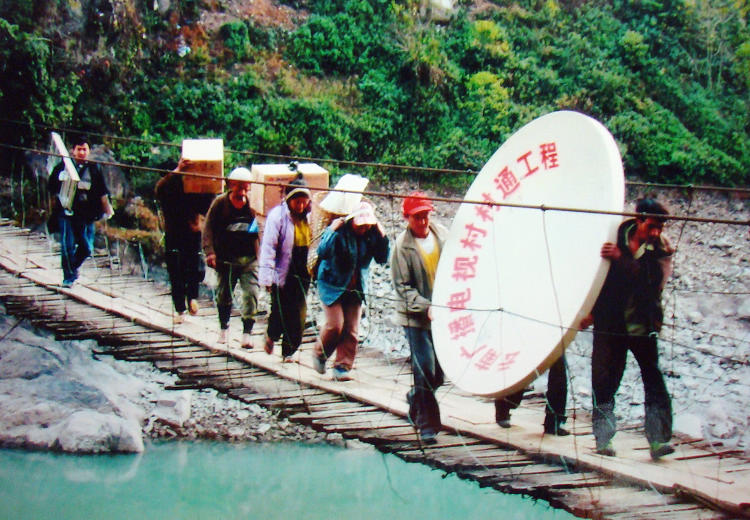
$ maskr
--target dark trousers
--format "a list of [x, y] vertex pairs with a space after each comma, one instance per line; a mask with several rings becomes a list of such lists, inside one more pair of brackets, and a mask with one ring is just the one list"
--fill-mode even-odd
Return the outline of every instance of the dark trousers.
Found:
[[271, 289], [271, 312], [269, 318], [267, 332], [268, 337], [275, 341], [282, 338], [282, 357], [290, 356], [296, 352], [301, 343], [305, 325], [307, 307], [306, 302], [307, 291], [311, 280], [306, 277], [288, 276], [285, 284], [282, 288], [274, 284]]
[[200, 253], [200, 249], [189, 244], [173, 244], [166, 252], [166, 263], [170, 281], [172, 299], [176, 313], [185, 313], [187, 302], [198, 297], [200, 284], [203, 280], [205, 275], [205, 268]]
[[657, 338], [648, 336], [632, 336], [625, 334], [610, 334], [594, 330], [592, 367], [593, 411], [593, 430], [598, 448], [606, 446], [616, 433], [616, 420], [614, 412], [615, 396], [625, 369], [628, 349], [632, 352], [640, 368], [645, 392], [645, 431], [648, 442], [669, 442], [672, 434], [672, 418], [671, 401], [658, 364], [658, 353]]
[[407, 400], [409, 404], [409, 419], [419, 430], [432, 429], [436, 431], [441, 428], [439, 407], [434, 392], [444, 383], [444, 374], [435, 354], [432, 337], [430, 330], [413, 327], [403, 327], [411, 350], [411, 363], [413, 375], [413, 387], [407, 394]]
[[[546, 403], [544, 425], [545, 429], [553, 429], [563, 424], [566, 420], [567, 382], [567, 368], [564, 353], [550, 368], [548, 373], [547, 390], [545, 395]], [[520, 404], [524, 391], [523, 389], [515, 393], [495, 400], [496, 421], [510, 420], [510, 410], [517, 408]]]

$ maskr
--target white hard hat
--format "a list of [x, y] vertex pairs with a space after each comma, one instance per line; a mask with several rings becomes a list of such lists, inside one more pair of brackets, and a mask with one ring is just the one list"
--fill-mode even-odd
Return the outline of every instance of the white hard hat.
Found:
[[231, 171], [227, 178], [229, 180], [235, 181], [250, 182], [254, 179], [251, 173], [247, 168], [243, 167], [237, 167]]

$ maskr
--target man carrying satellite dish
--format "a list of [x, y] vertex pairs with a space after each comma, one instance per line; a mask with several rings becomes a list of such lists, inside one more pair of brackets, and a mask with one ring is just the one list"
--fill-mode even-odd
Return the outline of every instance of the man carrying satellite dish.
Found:
[[435, 392], [445, 379], [435, 353], [431, 330], [431, 308], [432, 290], [439, 259], [447, 233], [444, 227], [430, 220], [430, 215], [435, 207], [423, 192], [414, 191], [402, 201], [402, 213], [407, 222], [407, 227], [396, 240], [391, 260], [391, 272], [393, 284], [399, 299], [397, 305], [397, 321], [403, 327], [410, 346], [413, 377], [413, 386], [406, 396], [409, 406], [409, 419], [420, 432], [420, 438], [424, 444], [434, 444], [441, 425], [440, 414]]
[[591, 313], [581, 322], [581, 328], [586, 328], [593, 322], [594, 328], [592, 362], [593, 426], [597, 453], [608, 456], [615, 456], [611, 441], [616, 432], [616, 419], [614, 414], [615, 396], [625, 368], [627, 352], [631, 350], [640, 367], [645, 393], [645, 431], [652, 459], [656, 460], [675, 451], [669, 443], [672, 433], [672, 418], [671, 401], [658, 364], [658, 351], [657, 340], [663, 318], [661, 302], [662, 291], [671, 272], [673, 250], [662, 233], [667, 209], [655, 200], [646, 198], [638, 201], [634, 212], [645, 215], [624, 221], [618, 228], [617, 243], [603, 243], [600, 256], [611, 261], [609, 272]]
[[[53, 199], [52, 219], [58, 219], [52, 224], [57, 224], [60, 233], [61, 251], [61, 262], [63, 273], [63, 287], [71, 287], [78, 278], [78, 269], [94, 250], [95, 222], [103, 217], [109, 219], [115, 214], [109, 200], [109, 192], [98, 164], [88, 161], [90, 150], [88, 139], [83, 135], [78, 135], [73, 142], [71, 157], [75, 163], [75, 170], [70, 173], [66, 170], [65, 164], [66, 158], [53, 169], [48, 181], [48, 192]], [[73, 186], [72, 197], [67, 207], [63, 207], [59, 196], [62, 186], [70, 182], [70, 175], [77, 173], [79, 178], [77, 184]]]

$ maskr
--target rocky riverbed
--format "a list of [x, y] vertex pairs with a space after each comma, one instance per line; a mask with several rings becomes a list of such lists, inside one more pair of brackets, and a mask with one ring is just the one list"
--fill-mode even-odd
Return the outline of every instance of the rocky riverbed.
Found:
[[[155, 370], [150, 364], [121, 362], [106, 356], [93, 356], [94, 341], [55, 341], [51, 334], [20, 323], [0, 308], [0, 445], [81, 452], [142, 451], [149, 438], [179, 437], [258, 442], [285, 441], [344, 443], [340, 436], [327, 436], [292, 423], [263, 408], [229, 399], [213, 391], [172, 391], [163, 389], [174, 381], [172, 375]], [[664, 293], [666, 323], [661, 336], [661, 363], [673, 401], [676, 431], [720, 441], [726, 446], [750, 450], [750, 382], [750, 242], [747, 227], [720, 224], [671, 222], [665, 232], [677, 249], [674, 274]], [[401, 330], [392, 323], [394, 297], [387, 266], [373, 266], [369, 288], [370, 296], [362, 326], [362, 348], [379, 350], [387, 356], [403, 361], [409, 352]], [[745, 221], [750, 217], [750, 205], [747, 201], [698, 192], [691, 200], [677, 193], [665, 198], [674, 214]], [[567, 351], [570, 377], [569, 407], [589, 412], [591, 408], [590, 366], [591, 331], [580, 332]], [[637, 424], [643, 421], [643, 391], [637, 366], [631, 356], [617, 399], [617, 413], [623, 424]], [[379, 208], [391, 239], [404, 227], [396, 206]], [[448, 227], [456, 205], [438, 203], [436, 219]], [[311, 317], [319, 318], [314, 291], [311, 295]], [[532, 392], [543, 392], [546, 377], [538, 378]], [[404, 184], [397, 191], [404, 194], [411, 188]], [[630, 193], [628, 208], [639, 194]]]
[[321, 434], [309, 428], [293, 423], [262, 407], [228, 398], [212, 390], [164, 390], [176, 380], [172, 374], [159, 371], [150, 364], [119, 361], [107, 356], [94, 356], [95, 340], [56, 341], [51, 333], [30, 326], [5, 313], [5, 308], [0, 305], [0, 446], [85, 453], [120, 452], [141, 452], [149, 439], [168, 438], [206, 439], [254, 442], [274, 442], [279, 441], [345, 443], [340, 436]]

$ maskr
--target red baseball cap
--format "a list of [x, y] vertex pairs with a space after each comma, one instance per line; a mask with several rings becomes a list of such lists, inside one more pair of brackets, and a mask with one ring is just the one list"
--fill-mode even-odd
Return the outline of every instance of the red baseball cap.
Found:
[[434, 206], [425, 193], [420, 191], [414, 191], [403, 200], [402, 207], [403, 216], [408, 217], [416, 213], [427, 211], [434, 211]]

